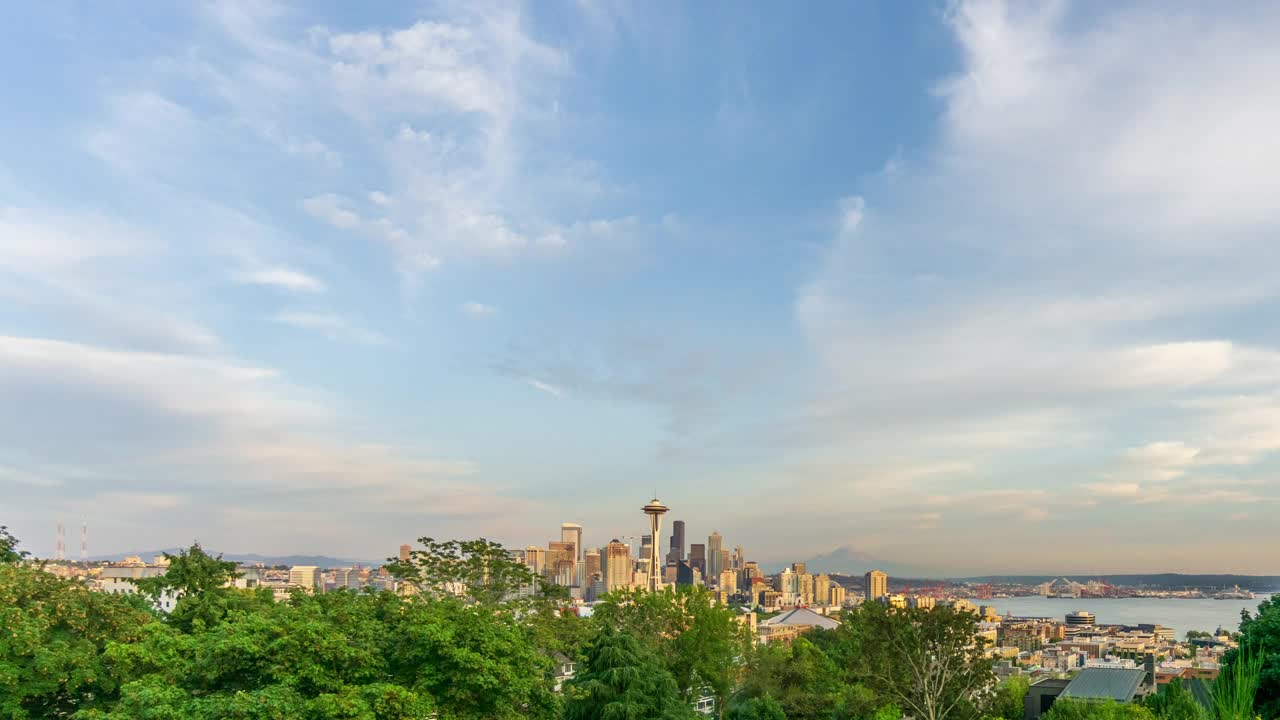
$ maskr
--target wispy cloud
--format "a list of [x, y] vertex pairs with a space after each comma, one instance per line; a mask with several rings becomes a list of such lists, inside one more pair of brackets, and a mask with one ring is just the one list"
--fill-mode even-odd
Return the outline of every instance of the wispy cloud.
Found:
[[477, 318], [484, 318], [494, 316], [497, 312], [497, 308], [493, 306], [475, 301], [469, 301], [460, 305], [461, 312], [470, 317]]
[[277, 314], [271, 319], [275, 322], [297, 328], [316, 332], [331, 340], [369, 345], [388, 345], [391, 341], [380, 333], [361, 327], [342, 315], [329, 313], [298, 311], [288, 311]]
[[526, 381], [531, 387], [559, 398], [567, 397], [565, 391], [559, 387], [543, 381], [533, 378], [528, 378]]
[[287, 291], [314, 293], [323, 292], [326, 288], [325, 284], [320, 280], [303, 272], [287, 268], [261, 268], [263, 269], [247, 270], [236, 274], [235, 279], [239, 284], [267, 286]]

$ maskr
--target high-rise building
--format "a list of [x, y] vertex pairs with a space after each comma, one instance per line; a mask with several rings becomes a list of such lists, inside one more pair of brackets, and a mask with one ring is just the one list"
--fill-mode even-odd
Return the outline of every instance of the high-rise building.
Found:
[[745, 553], [742, 544], [735, 545], [732, 569], [736, 571], [741, 571], [745, 565]]
[[795, 562], [797, 563], [792, 563], [791, 570], [798, 575], [806, 574], [806, 563], [802, 562]]
[[694, 572], [693, 568], [687, 560], [680, 560], [677, 565], [676, 585], [694, 585]]
[[673, 521], [672, 533], [670, 540], [670, 548], [666, 558], [669, 565], [675, 565], [684, 558], [685, 530], [685, 523], [682, 519]]
[[888, 595], [888, 575], [882, 571], [877, 570], [873, 570], [866, 573], [864, 577], [866, 589], [865, 592], [865, 598], [868, 602], [877, 600], [882, 597]]
[[652, 543], [660, 536], [661, 518], [669, 509], [655, 497], [642, 509], [650, 521], [650, 536], [651, 540], [650, 555], [646, 573], [646, 583], [649, 590], [655, 592], [661, 589], [662, 581], [659, 558], [657, 548], [652, 547]]
[[559, 584], [571, 586], [576, 584], [577, 554], [576, 546], [572, 542], [558, 541], [552, 541], [548, 543], [546, 574], [548, 578]]
[[808, 605], [815, 605], [815, 587], [814, 576], [807, 573], [796, 573], [797, 591], [797, 603]]
[[842, 586], [836, 584], [831, 586], [829, 596], [829, 605], [836, 608], [843, 607], [846, 602], [846, 589]]
[[699, 544], [695, 543], [690, 545], [690, 553], [689, 558], [691, 567], [700, 571], [705, 575], [706, 569], [706, 548], [705, 544]]
[[719, 575], [723, 568], [723, 540], [721, 535], [716, 531], [714, 531], [708, 538], [706, 550], [706, 570], [705, 574], [709, 581], [718, 581]]
[[641, 538], [641, 544], [639, 556], [639, 559], [647, 564], [650, 559], [653, 552], [653, 540], [652, 536], [648, 534], [644, 534]]
[[399, 559], [403, 562], [407, 562], [410, 558], [411, 546], [407, 544], [402, 544], [399, 548]]
[[814, 604], [821, 605], [829, 605], [830, 596], [831, 582], [829, 575], [825, 574], [814, 575]]
[[309, 592], [314, 592], [317, 587], [322, 585], [322, 578], [320, 570], [317, 566], [292, 566], [289, 572], [289, 585], [307, 590]]
[[721, 591], [731, 595], [737, 593], [737, 576], [731, 569], [726, 569], [721, 572], [718, 586]]
[[546, 575], [547, 549], [530, 545], [525, 550], [525, 561], [535, 575], [542, 576]]
[[588, 578], [594, 575], [602, 574], [602, 556], [599, 549], [591, 549], [584, 552], [584, 575]]
[[605, 546], [604, 565], [604, 575], [606, 591], [611, 592], [618, 589], [630, 587], [632, 579], [633, 565], [630, 546], [615, 539]]
[[581, 525], [566, 522], [562, 524], [561, 533], [561, 542], [572, 542], [576, 549], [576, 553], [575, 562], [580, 562], [584, 560], [584, 549], [582, 543], [582, 536], [583, 530]]

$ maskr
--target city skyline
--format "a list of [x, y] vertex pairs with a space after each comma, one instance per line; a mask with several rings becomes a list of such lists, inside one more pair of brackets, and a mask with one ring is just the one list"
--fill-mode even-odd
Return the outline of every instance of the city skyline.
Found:
[[647, 532], [634, 510], [656, 490], [714, 569], [713, 530], [758, 562], [871, 562], [945, 573], [1278, 572], [1280, 377], [1277, 184], [1280, 8], [1273, 3], [936, 2], [831, 5], [615, 5], [564, 1], [365, 6], [214, 1], [146, 9], [36, 3], [12, 6], [0, 31], [0, 75], [11, 111], [0, 118], [0, 521], [42, 557], [56, 553], [55, 525], [88, 526], [89, 555], [201, 543], [223, 551], [380, 558], [414, 537], [485, 537], [513, 548], [546, 543], [565, 519], [583, 523], [577, 549]]

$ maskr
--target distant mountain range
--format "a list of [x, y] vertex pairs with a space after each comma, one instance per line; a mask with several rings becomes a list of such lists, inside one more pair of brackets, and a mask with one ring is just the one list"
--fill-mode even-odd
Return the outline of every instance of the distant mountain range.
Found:
[[[849, 546], [841, 546], [827, 553], [812, 557], [804, 561], [808, 572], [860, 575], [872, 570], [881, 570], [895, 577], [913, 577], [940, 576], [933, 573], [930, 569], [887, 561], [864, 552], [856, 550]], [[780, 563], [772, 567], [765, 567], [766, 571], [779, 571], [785, 567], [790, 567], [790, 563]]]
[[[324, 568], [348, 567], [358, 564], [364, 566], [379, 566], [385, 563], [385, 559], [375, 561], [333, 557], [320, 555], [265, 555], [250, 553], [228, 553], [223, 555], [224, 560], [253, 565], [260, 563], [267, 566], [282, 565], [318, 566]], [[134, 551], [94, 556], [89, 557], [90, 561], [117, 561], [128, 556], [137, 556], [148, 562], [154, 557], [164, 553], [177, 554], [180, 548], [170, 548], [161, 550]], [[210, 555], [219, 555], [216, 551], [205, 549]]]
[[955, 579], [964, 582], [987, 583], [1009, 583], [1035, 585], [1061, 578], [1083, 583], [1098, 580], [1120, 586], [1168, 589], [1195, 588], [1202, 589], [1239, 587], [1243, 589], [1266, 592], [1280, 590], [1280, 576], [1260, 576], [1225, 574], [1194, 574], [1161, 573], [1157, 574], [1124, 574], [1102, 575], [1087, 574], [1051, 575], [995, 575]]

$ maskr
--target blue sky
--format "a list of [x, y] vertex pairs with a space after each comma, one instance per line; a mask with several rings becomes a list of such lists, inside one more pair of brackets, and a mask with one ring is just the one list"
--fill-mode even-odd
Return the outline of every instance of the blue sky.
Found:
[[174, 545], [196, 538], [221, 550], [381, 557], [415, 536], [486, 536], [512, 544], [545, 543], [563, 520], [583, 523], [589, 543], [642, 531], [641, 506], [655, 487], [695, 538], [716, 529], [762, 562], [791, 561], [845, 547], [900, 563], [949, 571], [1095, 572], [1157, 570], [1275, 572], [1276, 450], [1280, 448], [1280, 338], [1277, 333], [1280, 125], [1276, 7], [1048, 2], [757, 4], [578, 3], [192, 3], [146, 9], [125, 3], [45, 3], [11, 8], [0, 32], [0, 414], [0, 515], [36, 552], [51, 552], [55, 522], [89, 523], [94, 552]]

